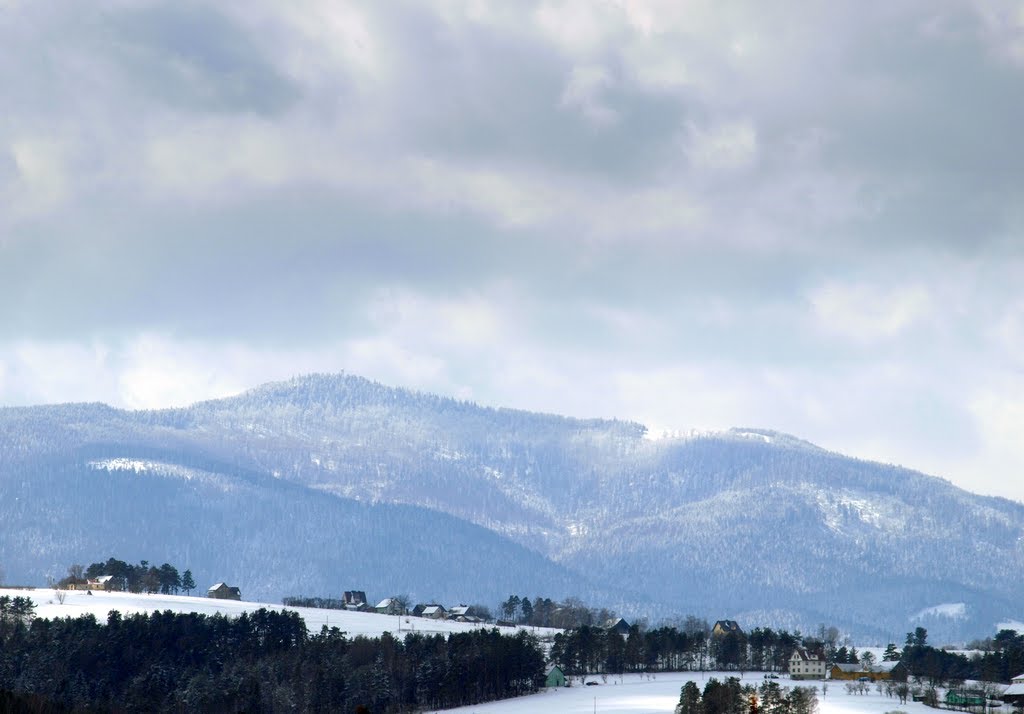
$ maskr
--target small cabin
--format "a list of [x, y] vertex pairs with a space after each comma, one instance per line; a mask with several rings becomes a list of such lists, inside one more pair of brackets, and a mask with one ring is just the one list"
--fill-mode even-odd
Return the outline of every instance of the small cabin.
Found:
[[222, 599], [241, 600], [240, 588], [229, 586], [221, 582], [210, 587], [207, 592], [208, 598]]

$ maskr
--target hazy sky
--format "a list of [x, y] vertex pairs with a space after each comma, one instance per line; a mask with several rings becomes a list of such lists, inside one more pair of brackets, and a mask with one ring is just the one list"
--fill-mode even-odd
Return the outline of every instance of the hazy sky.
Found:
[[1024, 3], [1015, 0], [764, 2], [622, 0], [566, 2], [436, 0], [432, 2], [48, 0], [0, 0], [0, 404], [98, 400], [125, 407], [179, 405], [311, 371], [344, 372], [493, 405], [640, 420], [654, 433], [745, 426], [775, 428], [852, 455], [898, 463], [951, 479], [968, 489], [1024, 500]]

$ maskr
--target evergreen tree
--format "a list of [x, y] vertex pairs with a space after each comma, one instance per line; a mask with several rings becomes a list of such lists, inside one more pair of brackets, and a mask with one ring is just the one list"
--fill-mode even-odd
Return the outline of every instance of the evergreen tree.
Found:
[[192, 570], [186, 569], [183, 575], [181, 583], [181, 588], [185, 590], [187, 595], [190, 594], [191, 590], [196, 588], [196, 584], [193, 577]]
[[675, 710], [675, 714], [703, 714], [701, 703], [701, 693], [696, 683], [692, 681], [687, 681], [681, 689], [680, 698]]

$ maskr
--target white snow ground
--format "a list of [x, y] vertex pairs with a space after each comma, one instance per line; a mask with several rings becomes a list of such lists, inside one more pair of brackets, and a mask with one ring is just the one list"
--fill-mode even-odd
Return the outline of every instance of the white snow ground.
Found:
[[[713, 677], [723, 680], [732, 673], [692, 673], [661, 673], [650, 678], [646, 675], [625, 675], [621, 678], [609, 676], [607, 682], [596, 686], [579, 686], [544, 690], [537, 694], [513, 699], [440, 711], [436, 714], [540, 714], [626, 714], [671, 714], [679, 698], [681, 686], [688, 680], [694, 680], [702, 690], [707, 679]], [[894, 711], [909, 714], [934, 714], [920, 702], [900, 705], [898, 699], [879, 694], [873, 687], [867, 695], [847, 695], [844, 683], [829, 681], [827, 693], [823, 697], [820, 691], [821, 682], [792, 681], [784, 676], [777, 681], [782, 686], [819, 686], [819, 714], [883, 714]], [[749, 673], [743, 678], [743, 682], [759, 685], [764, 681], [762, 673]], [[601, 683], [601, 677], [590, 677]]]
[[[57, 592], [51, 589], [42, 588], [31, 590], [0, 588], [0, 596], [28, 596], [36, 603], [36, 617], [51, 618], [75, 617], [91, 613], [101, 622], [105, 622], [110, 611], [117, 610], [124, 614], [170, 610], [176, 612], [197, 612], [211, 615], [217, 613], [234, 616], [264, 608], [271, 610], [292, 610], [300, 614], [310, 632], [319, 632], [322, 626], [337, 627], [350, 635], [378, 636], [385, 632], [397, 634], [412, 631], [430, 633], [464, 632], [494, 625], [480, 625], [413, 617], [404, 617], [314, 608], [286, 607], [280, 604], [225, 600], [196, 596], [184, 596], [93, 591], [92, 596], [85, 591], [59, 591], [64, 597], [63, 605], [59, 602]], [[558, 631], [542, 628], [524, 628], [541, 636]], [[513, 634], [520, 628], [501, 627], [502, 633]]]

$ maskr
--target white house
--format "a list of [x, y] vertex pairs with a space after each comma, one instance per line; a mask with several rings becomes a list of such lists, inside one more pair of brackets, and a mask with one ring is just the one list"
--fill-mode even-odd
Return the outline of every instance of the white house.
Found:
[[824, 657], [816, 653], [801, 647], [794, 650], [789, 661], [789, 672], [792, 679], [826, 679], [827, 665]]

